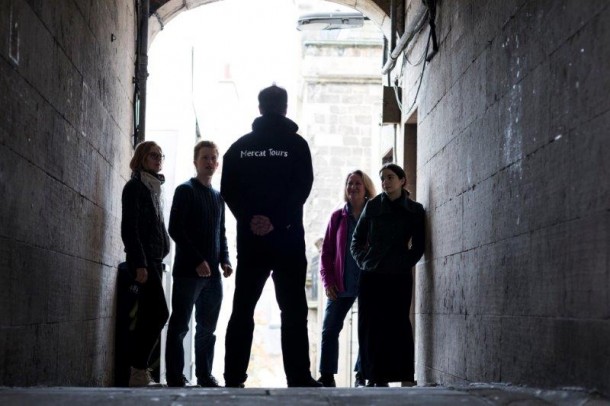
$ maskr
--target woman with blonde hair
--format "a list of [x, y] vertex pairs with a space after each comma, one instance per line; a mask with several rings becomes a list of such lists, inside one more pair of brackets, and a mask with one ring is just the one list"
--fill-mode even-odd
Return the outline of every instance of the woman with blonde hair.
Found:
[[[320, 263], [320, 272], [327, 298], [322, 334], [320, 365], [320, 377], [318, 381], [325, 387], [336, 387], [334, 376], [338, 371], [339, 335], [343, 327], [344, 319], [358, 296], [359, 286], [360, 270], [349, 251], [350, 244], [354, 229], [368, 199], [372, 198], [376, 193], [374, 186], [369, 176], [360, 170], [356, 170], [349, 173], [346, 178], [344, 188], [344, 197], [345, 205], [332, 213], [326, 232], [322, 247]], [[365, 386], [359, 371], [359, 362], [356, 362], [356, 386]]]
[[138, 302], [133, 333], [133, 345], [131, 349], [131, 370], [129, 386], [151, 386], [158, 385], [150, 375], [150, 357], [169, 315], [162, 284], [163, 259], [169, 252], [169, 238], [164, 222], [161, 204], [161, 186], [164, 182], [164, 176], [160, 173], [164, 157], [161, 149], [154, 141], [146, 141], [137, 145], [130, 166], [132, 173], [131, 178], [125, 185], [122, 195], [122, 211], [121, 234], [125, 249], [128, 269], [139, 286]]

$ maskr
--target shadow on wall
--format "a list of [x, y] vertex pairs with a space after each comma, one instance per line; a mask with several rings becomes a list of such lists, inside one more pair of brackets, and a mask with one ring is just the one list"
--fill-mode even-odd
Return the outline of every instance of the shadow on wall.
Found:
[[426, 240], [425, 261], [420, 267], [419, 272], [416, 272], [418, 290], [416, 297], [418, 300], [418, 319], [416, 323], [416, 378], [419, 384], [429, 384], [436, 383], [434, 378], [433, 369], [435, 362], [434, 355], [432, 351], [434, 347], [433, 342], [435, 335], [433, 310], [435, 301], [435, 287], [433, 251], [431, 233], [431, 223], [430, 219], [432, 211], [432, 188], [429, 183], [426, 188], [427, 189], [426, 226]]

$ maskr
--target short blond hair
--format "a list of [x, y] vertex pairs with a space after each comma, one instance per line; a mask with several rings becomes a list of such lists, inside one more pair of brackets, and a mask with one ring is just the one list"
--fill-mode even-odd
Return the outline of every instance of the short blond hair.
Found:
[[219, 152], [217, 145], [214, 142], [210, 141], [202, 140], [204, 141], [200, 141], [195, 145], [194, 150], [194, 161], [198, 159], [197, 158], [199, 151], [203, 148], [213, 148], [218, 156]]

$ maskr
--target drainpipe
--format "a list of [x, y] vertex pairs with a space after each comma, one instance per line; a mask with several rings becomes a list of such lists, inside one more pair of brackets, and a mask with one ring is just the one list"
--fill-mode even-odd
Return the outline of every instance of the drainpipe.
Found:
[[147, 69], [148, 61], [148, 26], [150, 5], [149, 0], [140, 0], [139, 15], [140, 26], [139, 24], [137, 47], [136, 90], [137, 100], [134, 100], [134, 104], [139, 102], [139, 107], [135, 109], [134, 114], [138, 114], [138, 123], [135, 132], [135, 144], [144, 141], [145, 137], [146, 92], [146, 88], [148, 73]]
[[391, 0], [390, 11], [391, 26], [390, 33], [390, 50], [394, 50], [396, 46], [397, 21], [397, 9], [396, 0]]
[[[400, 55], [413, 39], [418, 32], [422, 29], [426, 22], [427, 7], [422, 7], [416, 17], [405, 32], [401, 37], [396, 45], [391, 47], [392, 51], [382, 70], [382, 75], [389, 73], [395, 66], [397, 60]], [[392, 17], [392, 24], [394, 24], [394, 17]], [[394, 33], [392, 31], [392, 37], [394, 37]]]

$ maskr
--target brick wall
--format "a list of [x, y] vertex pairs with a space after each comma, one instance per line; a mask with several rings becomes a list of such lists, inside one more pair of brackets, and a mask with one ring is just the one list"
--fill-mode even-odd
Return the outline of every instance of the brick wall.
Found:
[[135, 35], [133, 2], [57, 2], [11, 0], [0, 2], [0, 183], [0, 285], [3, 291], [0, 298], [0, 385], [110, 385], [112, 381], [116, 265], [122, 257], [122, 243], [120, 239], [120, 195], [128, 174], [128, 162], [131, 156], [132, 86]]
[[[579, 386], [610, 392], [610, 320], [609, 270], [610, 212], [609, 201], [610, 112], [608, 103], [610, 43], [610, 7], [606, 1], [576, 2], [515, 1], [483, 3], [469, 2], [439, 2], [438, 25], [440, 51], [428, 66], [418, 103], [418, 198], [428, 210], [429, 249], [417, 268], [417, 374], [421, 383], [500, 382], [548, 387]], [[420, 69], [405, 65], [405, 105], [413, 99]]]

